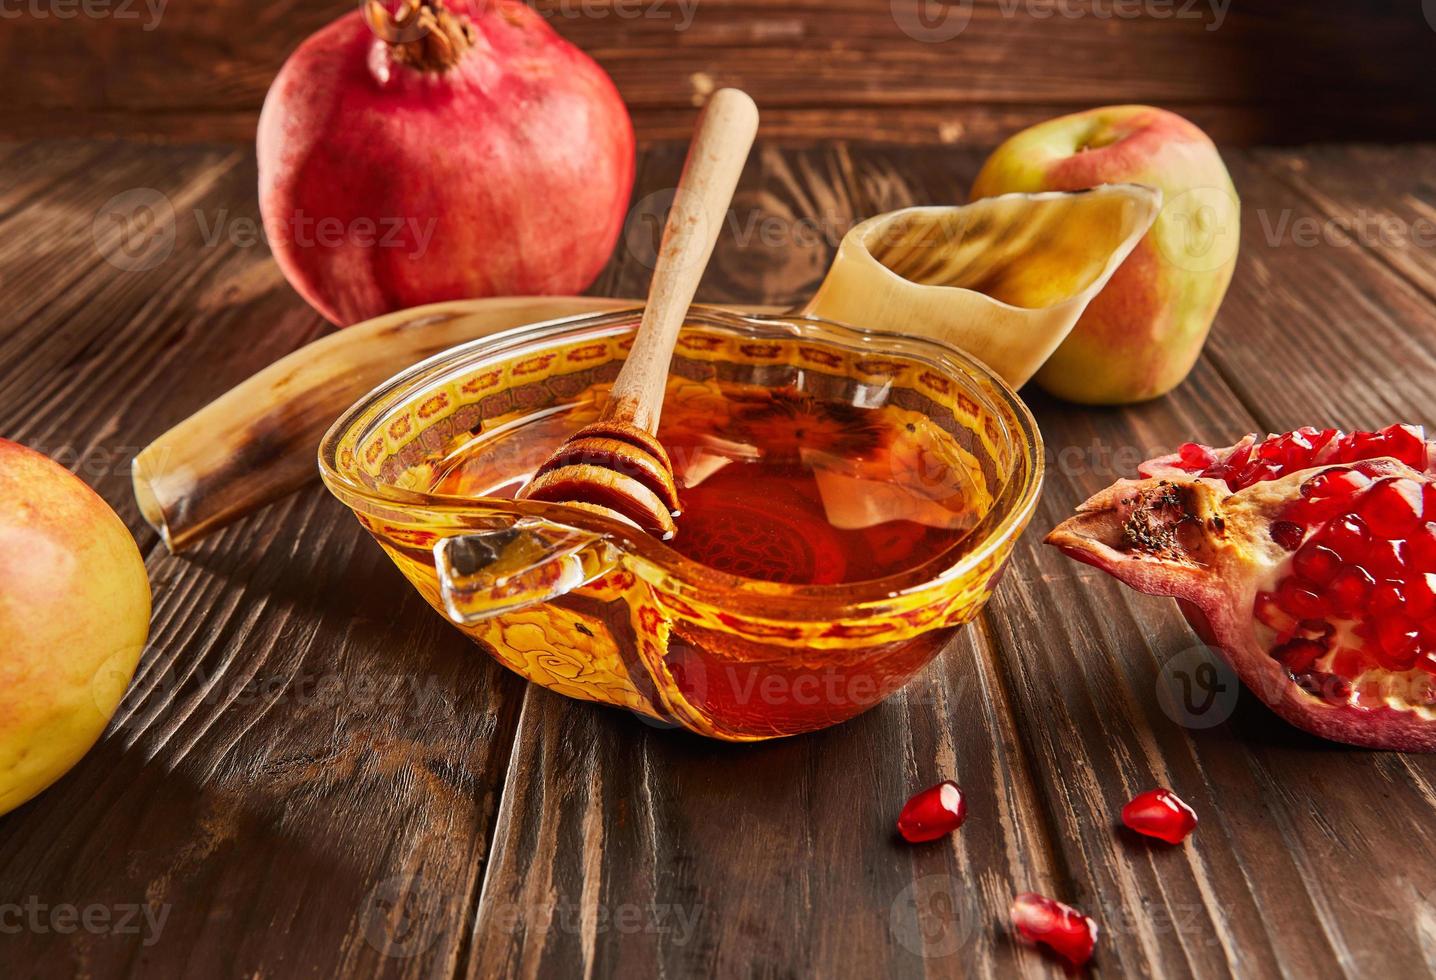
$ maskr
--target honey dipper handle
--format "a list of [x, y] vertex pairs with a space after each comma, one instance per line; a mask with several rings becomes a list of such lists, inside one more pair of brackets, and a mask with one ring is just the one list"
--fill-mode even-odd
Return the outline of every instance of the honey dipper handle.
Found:
[[645, 310], [632, 348], [615, 383], [604, 414], [607, 419], [623, 419], [653, 434], [657, 429], [669, 367], [676, 340], [720, 232], [740, 175], [756, 135], [759, 114], [753, 100], [741, 90], [725, 88], [714, 93], [699, 118], [663, 233]]

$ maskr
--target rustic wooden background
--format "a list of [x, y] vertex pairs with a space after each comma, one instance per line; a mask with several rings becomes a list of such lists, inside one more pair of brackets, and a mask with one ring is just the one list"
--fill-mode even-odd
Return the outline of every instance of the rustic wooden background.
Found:
[[[1217, 674], [1171, 602], [1140, 597], [1038, 545], [1038, 535], [1143, 457], [1192, 437], [1222, 443], [1250, 430], [1436, 420], [1436, 145], [1436, 0], [1242, 0], [1227, 7], [1189, 3], [1076, 0], [1046, 18], [1056, 0], [974, 0], [946, 5], [954, 21], [906, 0], [540, 0], [538, 7], [615, 75], [644, 139], [634, 199], [673, 186], [695, 101], [713, 86], [737, 83], [758, 97], [765, 130], [739, 193], [740, 231], [721, 242], [700, 299], [788, 304], [808, 295], [853, 220], [907, 204], [961, 201], [987, 145], [1023, 123], [1092, 104], [1145, 100], [1183, 111], [1219, 138], [1245, 203], [1241, 266], [1194, 376], [1169, 398], [1123, 410], [1076, 410], [1029, 392], [1048, 443], [1049, 476], [1040, 510], [991, 605], [916, 682], [884, 705], [831, 732], [749, 747], [710, 743], [524, 685], [431, 613], [339, 504], [315, 487], [237, 524], [185, 557], [169, 556], [135, 510], [127, 470], [137, 449], [219, 392], [328, 329], [285, 283], [257, 232], [253, 124], [271, 75], [298, 40], [352, 5], [344, 0], [170, 0], [155, 23], [142, 0], [0, 0], [0, 434], [49, 452], [94, 485], [129, 523], [145, 553], [156, 600], [152, 638], [135, 683], [103, 742], [57, 786], [0, 821], [0, 977], [345, 976], [1063, 976], [1051, 959], [1015, 943], [1002, 918], [1013, 892], [1035, 888], [1080, 905], [1102, 924], [1095, 976], [1402, 977], [1436, 970], [1436, 758], [1347, 750], [1295, 733]], [[970, 795], [970, 821], [956, 837], [917, 849], [895, 841], [890, 821], [911, 790], [954, 776]], [[1166, 849], [1115, 831], [1113, 816], [1131, 794], [1159, 783], [1175, 788], [1203, 818], [1189, 845]], [[96, 220], [140, 189], [173, 208], [173, 250], [136, 269]], [[641, 295], [648, 269], [620, 248], [594, 290]], [[104, 912], [105, 926], [57, 928], [55, 911]]]
[[[716, 85], [735, 84], [752, 93], [764, 110], [764, 134], [769, 137], [852, 138], [913, 143], [993, 143], [1016, 128], [1064, 111], [1119, 102], [1150, 102], [1184, 112], [1224, 143], [1294, 143], [1312, 140], [1404, 140], [1436, 137], [1436, 4], [1429, 0], [864, 0], [532, 0], [558, 30], [594, 56], [616, 80], [644, 139], [687, 137], [694, 102]], [[6, 89], [0, 104], [0, 136], [66, 135], [250, 141], [263, 95], [283, 59], [306, 35], [357, 4], [357, 0], [6, 0], [0, 7], [0, 59]]]
[[[326, 329], [285, 283], [263, 245], [225, 235], [206, 243], [202, 224], [256, 222], [254, 158], [244, 147], [45, 142], [0, 143], [0, 433], [52, 453], [99, 488], [141, 541], [156, 597], [152, 637], [137, 679], [105, 739], [67, 778], [0, 822], [0, 977], [196, 977], [1063, 976], [1050, 959], [1015, 942], [1002, 919], [1014, 892], [1039, 889], [1084, 907], [1103, 927], [1094, 976], [1407, 977], [1436, 968], [1436, 758], [1360, 751], [1322, 743], [1284, 726], [1230, 680], [1203, 676], [1205, 656], [1172, 602], [1142, 597], [1038, 544], [1039, 534], [1150, 452], [1192, 437], [1222, 443], [1244, 432], [1332, 422], [1357, 427], [1436, 418], [1436, 147], [1231, 151], [1227, 156], [1246, 206], [1241, 267], [1193, 378], [1168, 398], [1124, 410], [1078, 410], [1029, 393], [1047, 440], [1049, 477], [1039, 511], [990, 607], [905, 691], [850, 723], [823, 733], [748, 747], [712, 743], [523, 685], [430, 611], [339, 504], [317, 486], [233, 526], [185, 557], [167, 555], [129, 496], [128, 462], [140, 446], [232, 384]], [[767, 144], [750, 161], [737, 206], [804, 242], [722, 240], [701, 299], [787, 303], [807, 295], [832, 250], [820, 229], [901, 205], [960, 200], [982, 156], [969, 149]], [[174, 251], [138, 270], [94, 224], [105, 202], [138, 186], [163, 192], [176, 210]], [[895, 841], [891, 821], [906, 795], [945, 776], [960, 780], [970, 799], [969, 821], [953, 838], [918, 848]], [[1171, 849], [1118, 832], [1114, 816], [1131, 794], [1159, 783], [1174, 787], [1203, 820], [1189, 844]], [[661, 143], [641, 156], [637, 196], [673, 185], [683, 147]], [[648, 269], [621, 248], [596, 288], [617, 296], [643, 293]], [[104, 912], [104, 928], [55, 928], [56, 908]], [[32, 906], [42, 925], [14, 927]]]

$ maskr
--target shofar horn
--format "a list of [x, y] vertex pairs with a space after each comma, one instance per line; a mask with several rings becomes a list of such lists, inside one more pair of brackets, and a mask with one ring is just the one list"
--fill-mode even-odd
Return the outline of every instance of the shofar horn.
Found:
[[436, 304], [383, 316], [316, 340], [256, 374], [159, 437], [135, 458], [132, 469], [134, 490], [141, 512], [174, 552], [260, 507], [291, 493], [317, 478], [315, 457], [322, 435], [333, 421], [359, 397], [404, 368], [455, 345], [513, 327], [551, 319], [636, 307], [638, 300], [573, 297], [508, 297]]

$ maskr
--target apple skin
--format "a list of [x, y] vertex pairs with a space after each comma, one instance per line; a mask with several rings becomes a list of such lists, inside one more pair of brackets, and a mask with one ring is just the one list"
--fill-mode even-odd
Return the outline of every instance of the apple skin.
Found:
[[1034, 378], [1048, 392], [1070, 401], [1089, 404], [1121, 404], [1147, 400], [1168, 393], [1188, 375], [1199, 354], [1235, 268], [1240, 228], [1240, 206], [1231, 178], [1214, 144], [1198, 127], [1172, 112], [1149, 106], [1127, 105], [1094, 109], [1042, 122], [1009, 138], [987, 160], [973, 184], [972, 199], [1013, 192], [1073, 191], [1108, 183], [1131, 182], [1160, 188], [1165, 203], [1151, 229], [1084, 312], [1068, 338]]
[[0, 815], [32, 798], [71, 768], [98, 740], [130, 682], [148, 636], [152, 598], [143, 560], [129, 530], [103, 499], [70, 472], [38, 452], [0, 438]]

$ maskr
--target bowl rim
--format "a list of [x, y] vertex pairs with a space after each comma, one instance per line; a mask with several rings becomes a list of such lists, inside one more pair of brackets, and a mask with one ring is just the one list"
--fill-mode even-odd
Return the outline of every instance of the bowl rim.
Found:
[[357, 500], [403, 513], [418, 509], [438, 514], [464, 514], [480, 508], [489, 516], [536, 517], [558, 526], [590, 531], [625, 553], [624, 564], [672, 592], [677, 586], [702, 600], [722, 593], [724, 608], [774, 620], [800, 621], [848, 610], [877, 616], [897, 600], [941, 592], [967, 576], [1023, 531], [1035, 511], [1046, 471], [1042, 435], [1028, 406], [1007, 383], [977, 358], [939, 340], [853, 326], [806, 313], [750, 314], [704, 304], [693, 304], [684, 325], [748, 333], [782, 331], [795, 338], [823, 340], [852, 351], [870, 350], [873, 355], [892, 354], [927, 363], [946, 376], [966, 374], [989, 388], [1016, 422], [1016, 431], [1000, 412], [996, 419], [1022, 467], [1014, 467], [995, 497], [994, 506], [974, 530], [982, 539], [945, 564], [945, 552], [916, 568], [880, 578], [830, 585], [795, 585], [745, 578], [711, 568], [685, 556], [662, 541], [617, 520], [558, 504], [489, 497], [461, 498], [423, 493], [387, 484], [371, 487], [346, 475], [334, 459], [345, 437], [359, 425], [370, 431], [407, 400], [407, 396], [452, 371], [473, 369], [469, 359], [479, 356], [512, 357], [515, 350], [540, 341], [550, 342], [580, 331], [637, 329], [642, 307], [552, 319], [510, 328], [446, 349], [400, 371], [355, 401], [326, 431], [318, 451], [319, 472], [327, 489], [353, 510]]

